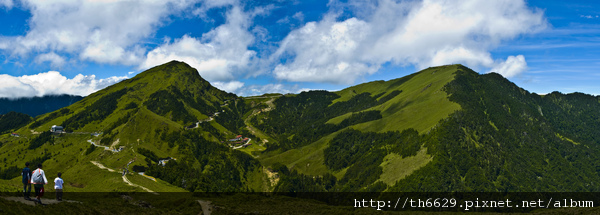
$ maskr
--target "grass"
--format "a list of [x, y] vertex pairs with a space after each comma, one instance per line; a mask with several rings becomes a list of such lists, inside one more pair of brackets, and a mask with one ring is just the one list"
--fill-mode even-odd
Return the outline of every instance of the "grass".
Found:
[[571, 143], [575, 145], [579, 145], [581, 143], [577, 142], [576, 142], [572, 140], [569, 138], [563, 136], [558, 133], [555, 133], [555, 135], [561, 139], [561, 140], [570, 142]]
[[[390, 131], [401, 131], [412, 127], [421, 133], [427, 132], [437, 124], [441, 119], [445, 118], [450, 114], [460, 109], [459, 105], [448, 100], [448, 96], [445, 92], [441, 90], [447, 83], [453, 80], [457, 65], [451, 65], [426, 69], [411, 76], [408, 80], [406, 78], [397, 79], [386, 82], [379, 81], [359, 85], [337, 92], [341, 97], [335, 101], [343, 101], [348, 99], [351, 94], [355, 93], [369, 92], [373, 95], [385, 92], [390, 92], [394, 90], [402, 90], [402, 93], [385, 103], [366, 110], [377, 110], [381, 111], [383, 118], [381, 119], [355, 125], [352, 128], [363, 131], [383, 132]], [[329, 120], [328, 123], [336, 124], [351, 116], [352, 113], [348, 113]]]
[[[453, 80], [457, 65], [446, 66], [430, 68], [406, 77], [387, 81], [376, 81], [358, 85], [336, 92], [340, 97], [335, 102], [345, 101], [360, 93], [369, 92], [373, 95], [383, 93], [387, 94], [395, 90], [403, 90], [400, 94], [392, 99], [380, 105], [367, 109], [367, 110], [380, 110], [384, 118], [351, 126], [351, 128], [362, 131], [382, 132], [391, 131], [401, 131], [412, 127], [421, 133], [427, 132], [443, 119], [455, 111], [461, 109], [459, 105], [448, 100], [448, 95], [440, 89], [449, 82]], [[297, 170], [302, 173], [312, 175], [322, 175], [328, 171], [340, 179], [346, 171], [331, 172], [323, 163], [324, 159], [323, 150], [327, 148], [329, 141], [338, 134], [336, 132], [306, 146], [296, 149], [289, 150], [281, 153], [273, 153], [263, 154], [259, 159], [263, 165], [268, 166], [279, 162]], [[419, 155], [412, 158], [401, 158], [388, 155], [388, 163], [383, 162], [384, 172], [381, 180], [389, 184], [410, 173], [430, 161], [425, 152], [421, 151]], [[326, 123], [338, 124], [353, 114], [347, 113], [330, 120]], [[408, 165], [408, 167], [402, 167], [397, 165]]]
[[265, 150], [267, 148], [259, 144], [253, 140], [251, 141], [252, 145], [250, 145], [244, 148], [237, 149], [250, 155], [255, 156], [255, 152], [260, 152]]
[[264, 154], [258, 158], [264, 166], [270, 166], [278, 162], [283, 164], [291, 169], [295, 169], [301, 173], [311, 175], [323, 175], [329, 171], [324, 164], [324, 151], [328, 146], [328, 144], [341, 130], [324, 137], [313, 143], [296, 149], [292, 149], [279, 154]]
[[428, 163], [433, 160], [433, 157], [427, 154], [425, 147], [418, 152], [416, 156], [412, 156], [403, 158], [403, 157], [395, 153], [391, 153], [387, 155], [381, 165], [383, 172], [380, 177], [379, 181], [383, 182], [390, 186], [394, 185], [397, 181], [409, 175], [416, 170], [424, 166]]

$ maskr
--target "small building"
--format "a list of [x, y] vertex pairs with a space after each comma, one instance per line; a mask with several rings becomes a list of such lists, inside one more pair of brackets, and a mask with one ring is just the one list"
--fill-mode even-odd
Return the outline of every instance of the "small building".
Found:
[[237, 137], [233, 139], [229, 139], [228, 141], [232, 142], [241, 140], [242, 139], [242, 135], [237, 135], [239, 136], [235, 136]]
[[16, 133], [11, 133], [11, 136], [16, 137], [20, 137], [20, 135]]
[[50, 130], [51, 132], [56, 133], [62, 133], [63, 131], [63, 127], [61, 126], [53, 125]]
[[172, 158], [170, 157], [168, 158], [163, 160], [159, 160], [158, 164], [164, 166], [166, 165], [168, 161], [172, 160], [176, 160], [176, 158]]

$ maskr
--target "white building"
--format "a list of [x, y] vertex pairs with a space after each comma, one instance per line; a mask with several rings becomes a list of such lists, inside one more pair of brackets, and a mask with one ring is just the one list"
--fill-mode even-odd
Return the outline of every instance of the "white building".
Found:
[[63, 131], [63, 127], [61, 126], [53, 125], [50, 130], [51, 132], [56, 133], [62, 133]]

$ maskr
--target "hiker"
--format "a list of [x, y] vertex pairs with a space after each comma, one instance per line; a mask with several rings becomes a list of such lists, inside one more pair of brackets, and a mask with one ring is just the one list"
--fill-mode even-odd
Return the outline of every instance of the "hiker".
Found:
[[31, 183], [34, 184], [35, 194], [36, 194], [36, 198], [40, 204], [42, 204], [41, 199], [44, 193], [44, 184], [47, 184], [48, 182], [45, 175], [44, 171], [42, 169], [42, 164], [40, 163], [35, 171], [33, 171], [32, 176]]
[[56, 192], [56, 198], [58, 201], [62, 201], [63, 187], [64, 182], [62, 178], [61, 177], [62, 173], [59, 172], [57, 175], [57, 177], [54, 181], [55, 185], [54, 188]]
[[26, 162], [25, 165], [26, 166], [22, 171], [22, 182], [24, 186], [23, 189], [24, 199], [29, 200], [30, 200], [31, 186], [31, 178], [32, 172], [29, 168], [29, 162]]

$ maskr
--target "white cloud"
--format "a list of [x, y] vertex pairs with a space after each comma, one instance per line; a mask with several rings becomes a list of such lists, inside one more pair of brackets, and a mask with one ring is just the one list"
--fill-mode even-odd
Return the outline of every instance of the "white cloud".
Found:
[[490, 72], [494, 72], [500, 74], [505, 77], [513, 77], [520, 74], [527, 69], [527, 64], [523, 55], [519, 55], [517, 56], [509, 56], [506, 61], [502, 62], [498, 64], [490, 70]]
[[293, 61], [286, 64], [278, 64], [273, 71], [275, 77], [281, 80], [296, 81], [305, 81], [328, 82], [350, 84], [357, 78], [363, 75], [375, 73], [380, 65], [371, 65], [366, 62], [360, 60], [360, 53], [365, 48], [362, 44], [366, 42], [368, 34], [371, 30], [369, 25], [365, 22], [354, 18], [349, 19], [342, 22], [335, 22], [335, 17], [330, 16], [319, 22], [310, 22], [301, 28], [293, 31], [282, 41], [278, 51], [274, 55], [275, 58], [281, 58], [292, 57]]
[[293, 18], [299, 21], [299, 22], [303, 22], [304, 20], [304, 15], [301, 11], [296, 13], [291, 17]]
[[14, 2], [11, 0], [0, 0], [0, 8], [4, 7], [8, 10], [12, 9], [13, 5], [14, 7]]
[[[42, 1], [29, 0], [23, 0], [22, 5], [31, 12], [32, 16], [28, 21], [30, 30], [23, 36], [0, 37], [0, 49], [10, 52], [12, 57], [18, 56], [26, 58], [30, 53], [67, 53], [85, 60], [102, 63], [116, 63], [126, 65], [131, 65], [139, 63], [145, 52], [139, 45], [142, 40], [152, 35], [168, 15], [182, 11], [196, 1], [190, 0], [135, 1], [101, 0], [73, 1], [65, 0]], [[6, 5], [9, 1], [3, 0], [2, 4]]]
[[115, 76], [104, 79], [97, 79], [95, 75], [85, 75], [79, 74], [71, 79], [69, 79], [56, 71], [48, 71], [50, 72], [41, 73], [34, 75], [27, 75], [16, 77], [4, 74], [0, 74], [0, 97], [5, 98], [31, 97], [49, 95], [66, 94], [86, 96], [92, 93], [118, 82], [127, 78], [126, 76], [119, 77]]
[[39, 64], [43, 63], [44, 62], [50, 62], [51, 66], [55, 68], [62, 67], [66, 62], [65, 58], [60, 56], [57, 54], [53, 52], [48, 52], [50, 53], [41, 54], [36, 57], [35, 62]]
[[[375, 2], [361, 1], [347, 3], [351, 6], [341, 6], [340, 8], [352, 8], [356, 14], [361, 14], [361, 18], [352, 18], [342, 21], [335, 20], [341, 12], [334, 11], [324, 17], [321, 21], [306, 23], [303, 27], [293, 31], [282, 41], [278, 51], [274, 54], [271, 62], [275, 62], [274, 76], [280, 80], [295, 81], [313, 81], [346, 84], [354, 82], [357, 78], [373, 73], [384, 63], [390, 62], [400, 65], [412, 64], [420, 68], [445, 64], [462, 63], [475, 69], [495, 67], [503, 62], [496, 63], [489, 52], [500, 43], [522, 34], [533, 33], [545, 28], [547, 24], [542, 11], [529, 9], [523, 0], [501, 0], [497, 1], [477, 0], [458, 1], [448, 0], [426, 0], [419, 2], [382, 0]], [[334, 1], [331, 5], [345, 5]], [[288, 59], [283, 63], [279, 63], [281, 59]]]
[[232, 91], [235, 93], [240, 96], [253, 96], [262, 95], [268, 93], [280, 93], [284, 94], [289, 93], [297, 93], [301, 92], [299, 89], [298, 85], [276, 84], [267, 84], [265, 85], [252, 85], [245, 87], [241, 87], [235, 91]]
[[228, 82], [212, 82], [211, 84], [215, 87], [224, 91], [229, 92], [235, 92], [239, 89], [244, 86], [244, 84], [243, 82], [235, 81], [232, 81]]
[[168, 42], [148, 52], [145, 61], [140, 65], [140, 69], [145, 69], [168, 62], [172, 60], [178, 60], [183, 61], [196, 68], [202, 77], [210, 81], [229, 81], [234, 79], [246, 72], [251, 65], [256, 52], [247, 49], [254, 41], [254, 36], [248, 30], [250, 23], [249, 19], [250, 15], [244, 12], [239, 6], [235, 5], [226, 13], [226, 23], [202, 35], [202, 38], [196, 38], [185, 35], [171, 43]]

